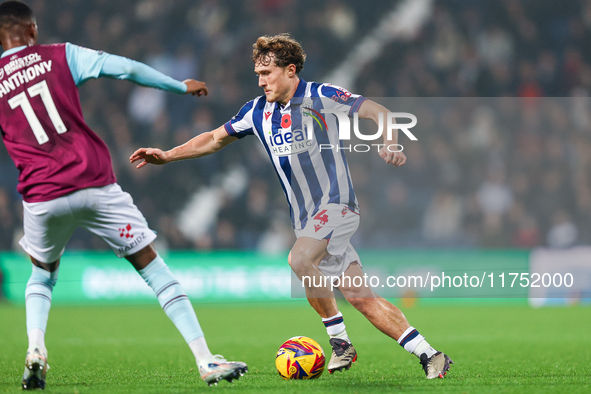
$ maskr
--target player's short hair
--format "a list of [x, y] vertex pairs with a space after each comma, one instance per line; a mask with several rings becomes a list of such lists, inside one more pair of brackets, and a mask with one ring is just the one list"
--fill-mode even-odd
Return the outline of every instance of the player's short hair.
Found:
[[297, 75], [302, 70], [306, 57], [306, 55], [300, 43], [287, 33], [271, 36], [263, 36], [259, 37], [253, 47], [253, 52], [252, 59], [255, 64], [269, 65], [274, 60], [276, 65], [283, 68], [291, 64], [295, 65]]
[[35, 22], [34, 14], [31, 8], [26, 4], [22, 2], [18, 1], [6, 1], [0, 4], [0, 28], [4, 28], [19, 24], [31, 22]]

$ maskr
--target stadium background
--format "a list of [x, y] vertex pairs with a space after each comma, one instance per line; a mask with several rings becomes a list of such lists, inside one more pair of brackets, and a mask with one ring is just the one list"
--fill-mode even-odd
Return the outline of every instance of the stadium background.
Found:
[[[142, 145], [169, 148], [220, 125], [234, 115], [243, 103], [260, 94], [250, 57], [252, 44], [259, 35], [291, 32], [303, 45], [309, 57], [301, 76], [307, 80], [325, 81], [359, 43], [402, 1], [373, 1], [367, 4], [350, 0], [310, 1], [175, 1], [37, 0], [30, 3], [36, 11], [42, 44], [67, 41], [140, 60], [180, 80], [191, 77], [206, 81], [212, 93], [205, 99], [194, 99], [136, 87], [130, 83], [105, 80], [87, 82], [80, 90], [86, 121], [110, 146], [118, 182], [128, 191], [159, 236], [160, 248], [180, 249], [287, 250], [292, 241], [286, 202], [272, 169], [254, 137], [245, 139], [208, 158], [138, 172], [128, 161], [129, 154]], [[564, 247], [591, 244], [591, 130], [588, 124], [577, 128], [568, 112], [545, 117], [540, 111], [510, 133], [480, 131], [476, 119], [454, 119], [408, 147], [409, 163], [402, 169], [393, 171], [373, 165], [371, 174], [362, 166], [351, 165], [365, 218], [355, 241], [359, 247], [531, 248], [538, 246]], [[370, 97], [544, 96], [551, 97], [587, 96], [591, 85], [591, 3], [587, 1], [480, 1], [445, 0], [420, 2], [427, 4], [428, 16], [409, 37], [392, 36], [382, 49], [351, 79], [349, 90]], [[17, 171], [2, 145], [0, 149], [0, 250], [17, 250], [22, 229], [20, 198], [16, 191]], [[67, 248], [105, 250], [105, 243], [83, 230], [74, 236]], [[213, 200], [184, 211], [198, 192], [229, 183]], [[492, 209], [480, 195], [492, 190], [503, 200]], [[388, 236], [373, 238], [375, 228]], [[186, 225], [190, 219], [201, 224]]]
[[[247, 138], [207, 158], [136, 171], [127, 158], [139, 146], [172, 147], [226, 122], [245, 102], [260, 94], [250, 57], [251, 45], [259, 35], [289, 32], [302, 43], [309, 57], [301, 76], [308, 81], [329, 81], [369, 97], [418, 97], [427, 108], [438, 97], [484, 97], [495, 105], [527, 103], [527, 117], [507, 111], [473, 111], [474, 117], [456, 109], [439, 114], [442, 124], [430, 124], [415, 143], [406, 145], [409, 162], [401, 169], [388, 168], [374, 155], [348, 155], [363, 214], [361, 226], [353, 241], [367, 267], [389, 268], [400, 274], [410, 267], [444, 267], [458, 273], [473, 270], [529, 272], [536, 250], [559, 255], [553, 266], [573, 271], [574, 254], [583, 251], [578, 278], [590, 278], [591, 210], [591, 132], [588, 92], [591, 87], [591, 1], [525, 0], [409, 0], [380, 1], [329, 0], [173, 1], [155, 0], [29, 0], [38, 17], [41, 44], [66, 41], [139, 60], [181, 80], [191, 77], [206, 81], [211, 91], [207, 98], [181, 97], [110, 80], [89, 81], [80, 91], [86, 121], [108, 143], [119, 184], [130, 193], [158, 235], [158, 247], [191, 296], [213, 352], [249, 362], [250, 372], [242, 381], [216, 389], [261, 392], [385, 392], [589, 392], [588, 328], [591, 323], [587, 306], [572, 306], [590, 301], [588, 293], [576, 293], [572, 299], [545, 299], [547, 304], [572, 305], [565, 308], [530, 308], [527, 289], [520, 289], [509, 298], [481, 299], [466, 291], [460, 299], [414, 299], [415, 293], [396, 301], [411, 322], [457, 361], [444, 382], [425, 381], [417, 361], [380, 336], [360, 314], [338, 300], [361, 360], [348, 373], [311, 382], [281, 382], [271, 360], [280, 343], [293, 335], [309, 335], [327, 347], [324, 328], [305, 300], [290, 300], [287, 252], [293, 240], [284, 194], [256, 138]], [[144, 283], [127, 263], [116, 258], [99, 239], [81, 230], [70, 240], [55, 291], [47, 341], [52, 353], [48, 392], [193, 392], [200, 385], [188, 350]], [[17, 171], [0, 143], [0, 282], [9, 302], [0, 302], [0, 391], [17, 391], [25, 342], [24, 289], [31, 268], [17, 243], [22, 233], [21, 198], [16, 192]], [[417, 13], [394, 24], [397, 12]]]

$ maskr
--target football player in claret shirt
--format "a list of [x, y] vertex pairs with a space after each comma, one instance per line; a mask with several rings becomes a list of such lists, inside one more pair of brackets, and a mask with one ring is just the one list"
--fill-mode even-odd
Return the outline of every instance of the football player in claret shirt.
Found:
[[0, 125], [5, 146], [19, 171], [18, 190], [23, 196], [24, 222], [24, 235], [20, 243], [32, 260], [32, 273], [26, 287], [26, 321], [29, 341], [22, 384], [25, 389], [44, 388], [47, 368], [47, 350], [45, 344], [45, 334], [51, 302], [52, 290], [58, 280], [59, 264], [65, 245], [77, 227], [83, 227], [102, 238], [119, 257], [125, 257], [154, 291], [161, 306], [185, 339], [194, 355], [202, 378], [211, 385], [222, 379], [234, 380], [247, 371], [246, 363], [228, 361], [210, 352], [192, 306], [183, 289], [151, 244], [157, 236], [149, 227], [129, 194], [122, 191], [115, 178], [107, 145], [86, 125], [82, 114], [77, 87], [89, 79], [104, 76], [132, 81], [137, 84], [181, 94], [207, 95], [206, 83], [190, 79], [180, 82], [160, 73], [144, 64], [106, 53], [87, 49], [71, 44], [37, 45], [38, 32], [33, 12], [26, 4], [16, 1], [0, 3], [0, 41], [4, 51], [0, 59]]
[[[325, 277], [341, 278], [339, 289], [346, 299], [378, 329], [395, 340], [409, 352], [417, 355], [428, 379], [443, 377], [453, 363], [447, 355], [432, 348], [422, 335], [408, 323], [402, 312], [388, 301], [374, 294], [364, 279], [360, 259], [349, 240], [359, 225], [360, 213], [343, 148], [339, 150], [321, 148], [341, 146], [335, 112], [372, 120], [378, 124], [380, 115], [388, 112], [386, 108], [372, 101], [332, 85], [305, 81], [298, 76], [306, 59], [301, 45], [287, 34], [259, 37], [253, 47], [254, 70], [264, 94], [245, 104], [233, 118], [221, 127], [198, 136], [182, 145], [167, 151], [155, 148], [140, 148], [130, 157], [131, 162], [142, 161], [136, 166], [140, 168], [148, 164], [164, 164], [174, 161], [199, 157], [216, 152], [233, 142], [249, 135], [256, 135], [264, 147], [275, 168], [289, 203], [292, 222], [297, 238], [289, 256], [289, 263], [304, 285], [308, 301], [321, 317], [329, 335], [332, 353], [328, 366], [329, 371], [348, 369], [357, 358], [357, 354], [346, 332], [344, 321], [330, 288], [318, 284], [326, 283]], [[378, 155], [387, 163], [397, 167], [405, 164], [407, 158], [397, 147], [397, 133], [384, 133], [384, 141]], [[325, 122], [312, 122], [314, 129], [311, 140], [307, 138], [308, 128], [304, 129], [304, 117], [307, 112], [324, 115]]]

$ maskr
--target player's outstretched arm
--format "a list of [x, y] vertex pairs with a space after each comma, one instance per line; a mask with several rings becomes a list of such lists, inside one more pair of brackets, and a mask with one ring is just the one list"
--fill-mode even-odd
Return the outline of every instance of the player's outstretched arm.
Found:
[[[399, 151], [400, 146], [398, 145], [398, 129], [392, 132], [392, 139], [388, 139], [388, 132], [383, 132], [383, 142], [384, 146], [379, 150], [379, 155], [387, 164], [391, 164], [395, 167], [403, 166], [407, 161], [405, 154], [401, 151]], [[387, 113], [389, 112], [387, 108], [371, 100], [365, 100], [361, 105], [358, 112], [360, 118], [373, 120], [378, 126], [379, 122], [379, 114], [383, 112], [382, 119], [386, 119]]]
[[130, 157], [130, 162], [133, 163], [143, 160], [135, 167], [139, 169], [148, 164], [153, 164], [160, 165], [175, 161], [197, 158], [217, 152], [239, 138], [228, 135], [223, 125], [215, 130], [198, 135], [184, 144], [167, 151], [163, 151], [158, 148], [141, 148], [135, 151]]
[[196, 95], [199, 96], [199, 97], [203, 95], [207, 96], [208, 94], [208, 90], [205, 82], [199, 81], [192, 79], [188, 79], [183, 81], [183, 82], [187, 87], [186, 95], [187, 94], [191, 93], [194, 97]]
[[191, 94], [200, 96], [209, 94], [205, 82], [188, 79], [181, 82], [162, 73], [143, 63], [120, 56], [111, 54], [101, 51], [92, 50], [66, 42], [66, 58], [75, 83], [80, 86], [90, 79], [102, 77], [107, 77], [130, 81], [143, 86], [151, 87], [179, 94]]
[[209, 94], [206, 83], [192, 79], [188, 79], [182, 82], [180, 82], [162, 73], [143, 63], [116, 55], [108, 54], [105, 59], [101, 69], [100, 75], [118, 79], [128, 80], [139, 85], [160, 89], [180, 94], [189, 94], [200, 96]]

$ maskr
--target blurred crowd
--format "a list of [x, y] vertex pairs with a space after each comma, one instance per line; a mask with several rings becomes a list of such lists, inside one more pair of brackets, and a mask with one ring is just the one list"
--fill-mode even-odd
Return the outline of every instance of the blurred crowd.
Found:
[[[404, 144], [409, 163], [396, 170], [382, 163], [377, 154], [348, 154], [363, 219], [354, 243], [360, 247], [388, 248], [392, 247], [527, 248], [539, 246], [562, 247], [591, 243], [591, 130], [589, 96], [591, 85], [591, 0], [434, 0], [431, 16], [413, 39], [393, 40], [346, 88], [368, 97], [417, 97], [418, 142]], [[131, 196], [159, 236], [160, 247], [175, 249], [204, 249], [287, 250], [293, 240], [285, 197], [270, 163], [255, 137], [245, 138], [216, 154], [202, 159], [137, 170], [127, 160], [138, 146], [173, 147], [226, 122], [247, 101], [261, 94], [250, 58], [252, 44], [259, 35], [289, 32], [302, 43], [308, 56], [301, 78], [320, 81], [402, 0], [361, 2], [352, 0], [174, 0], [30, 0], [37, 15], [41, 43], [70, 42], [139, 60], [177, 79], [196, 78], [207, 82], [211, 94], [206, 98], [178, 96], [116, 80], [88, 81], [80, 90], [85, 119], [110, 148], [118, 181]], [[20, 195], [16, 194], [17, 171], [2, 145], [0, 149], [0, 250], [16, 249], [22, 229]], [[82, 230], [73, 237], [68, 247], [79, 249], [106, 249], [104, 242]], [[193, 221], [202, 226], [197, 230], [185, 223]], [[490, 97], [465, 101], [457, 97]]]

